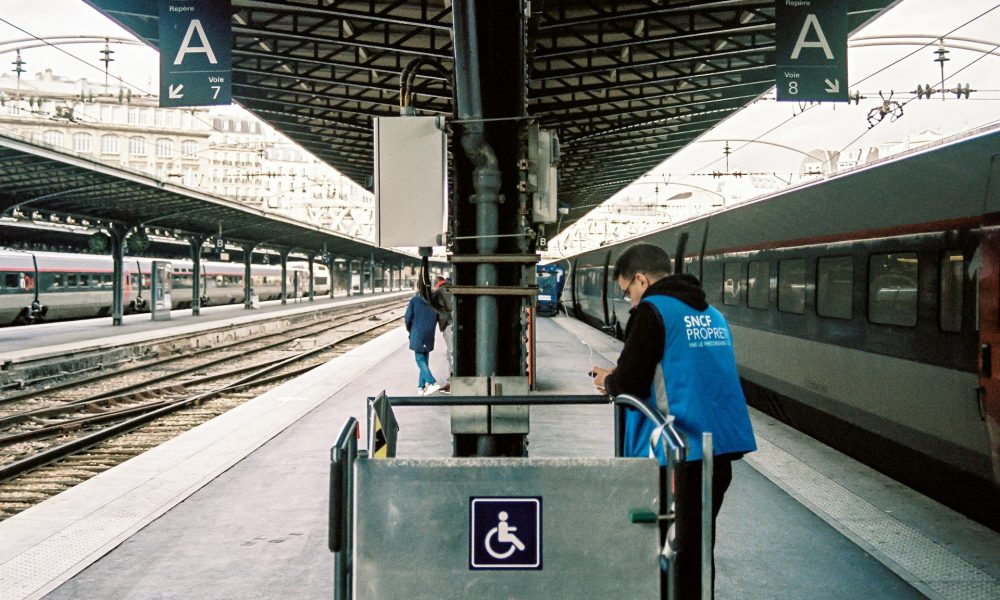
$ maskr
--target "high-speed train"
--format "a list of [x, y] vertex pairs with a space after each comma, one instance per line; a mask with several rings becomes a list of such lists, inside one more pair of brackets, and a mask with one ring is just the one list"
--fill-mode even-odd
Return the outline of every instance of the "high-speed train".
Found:
[[[50, 321], [111, 315], [113, 264], [111, 256], [23, 251], [0, 248], [0, 325], [21, 324], [39, 320]], [[202, 306], [242, 302], [244, 298], [244, 268], [242, 264], [201, 261], [201, 277]], [[155, 259], [126, 257], [124, 263], [123, 288], [125, 313], [149, 311], [151, 262]], [[173, 270], [171, 284], [173, 308], [188, 308], [192, 304], [193, 261], [170, 260]], [[251, 287], [261, 300], [281, 299], [281, 266], [255, 265], [251, 266]], [[288, 262], [286, 290], [289, 298], [308, 294], [308, 263]], [[320, 263], [313, 263], [314, 294], [329, 294], [331, 279], [327, 267]]]
[[570, 296], [564, 299], [570, 314], [621, 338], [627, 324], [629, 308], [610, 273], [619, 254], [632, 243], [644, 241], [667, 249], [679, 270], [700, 277], [710, 302], [723, 312], [732, 327], [738, 366], [750, 404], [996, 529], [1000, 529], [1000, 300], [1000, 130], [992, 129], [907, 152], [904, 156], [854, 169], [710, 215], [673, 225], [636, 239], [571, 257]]

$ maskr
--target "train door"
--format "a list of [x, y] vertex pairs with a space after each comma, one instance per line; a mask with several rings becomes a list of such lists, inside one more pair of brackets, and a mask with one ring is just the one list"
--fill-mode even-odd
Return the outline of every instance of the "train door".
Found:
[[986, 420], [991, 450], [994, 481], [1000, 482], [1000, 228], [983, 229], [978, 252], [980, 261], [974, 259], [970, 269], [978, 267], [978, 315], [980, 352], [979, 371], [979, 397], [981, 416]]
[[614, 331], [614, 324], [612, 320], [612, 309], [609, 302], [609, 295], [611, 292], [608, 285], [614, 283], [610, 281], [611, 271], [610, 266], [611, 253], [607, 252], [604, 257], [602, 271], [600, 279], [602, 294], [603, 323], [602, 328], [606, 331]]

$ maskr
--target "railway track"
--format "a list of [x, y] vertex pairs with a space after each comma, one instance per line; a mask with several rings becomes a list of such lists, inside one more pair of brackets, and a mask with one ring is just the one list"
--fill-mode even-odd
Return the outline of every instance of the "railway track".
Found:
[[338, 313], [323, 323], [314, 322], [277, 333], [229, 343], [177, 357], [165, 357], [73, 383], [63, 382], [32, 394], [25, 391], [0, 398], [0, 521], [196, 426], [392, 328], [397, 327], [405, 309], [405, 301], [394, 299], [386, 302]]

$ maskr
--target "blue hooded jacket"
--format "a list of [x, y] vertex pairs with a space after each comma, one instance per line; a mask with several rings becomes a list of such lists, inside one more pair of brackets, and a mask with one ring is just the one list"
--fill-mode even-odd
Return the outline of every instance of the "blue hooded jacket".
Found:
[[435, 335], [435, 330], [437, 322], [437, 312], [418, 294], [413, 297], [408, 304], [404, 318], [406, 328], [409, 333], [409, 349], [418, 352], [429, 352], [434, 349]]

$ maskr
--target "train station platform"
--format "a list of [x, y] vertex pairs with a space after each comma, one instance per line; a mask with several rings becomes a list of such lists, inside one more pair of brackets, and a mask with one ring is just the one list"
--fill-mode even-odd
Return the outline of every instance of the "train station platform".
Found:
[[[391, 396], [414, 395], [418, 371], [401, 327], [166, 443], [0, 524], [0, 600], [45, 597], [55, 600], [87, 598], [145, 599], [332, 598], [333, 556], [327, 549], [328, 451], [347, 417], [365, 418], [365, 398], [384, 390]], [[734, 465], [734, 479], [718, 522], [716, 598], [724, 599], [1000, 598], [1000, 542], [997, 535], [755, 411], [752, 415], [760, 449]], [[590, 363], [612, 364], [621, 343], [566, 317], [539, 320], [537, 329], [538, 381], [541, 393], [585, 394], [594, 392], [587, 373]], [[610, 457], [612, 453], [612, 410], [609, 406], [533, 407], [528, 451], [535, 457]], [[445, 406], [396, 409], [399, 422], [398, 456], [450, 457], [449, 411]], [[440, 381], [446, 372], [444, 352], [431, 353], [431, 368]]]
[[279, 300], [266, 301], [251, 309], [246, 309], [242, 303], [202, 307], [200, 316], [193, 316], [190, 308], [171, 311], [171, 319], [153, 321], [149, 312], [124, 316], [124, 325], [114, 327], [110, 317], [104, 317], [0, 328], [0, 364], [23, 362], [71, 353], [104, 349], [175, 336], [180, 336], [214, 328], [222, 328], [283, 318], [341, 305], [348, 305], [366, 302], [378, 297], [394, 295], [404, 298], [414, 294], [412, 290], [369, 293], [362, 295], [328, 297], [317, 297], [311, 302], [307, 298], [289, 299], [285, 305]]

